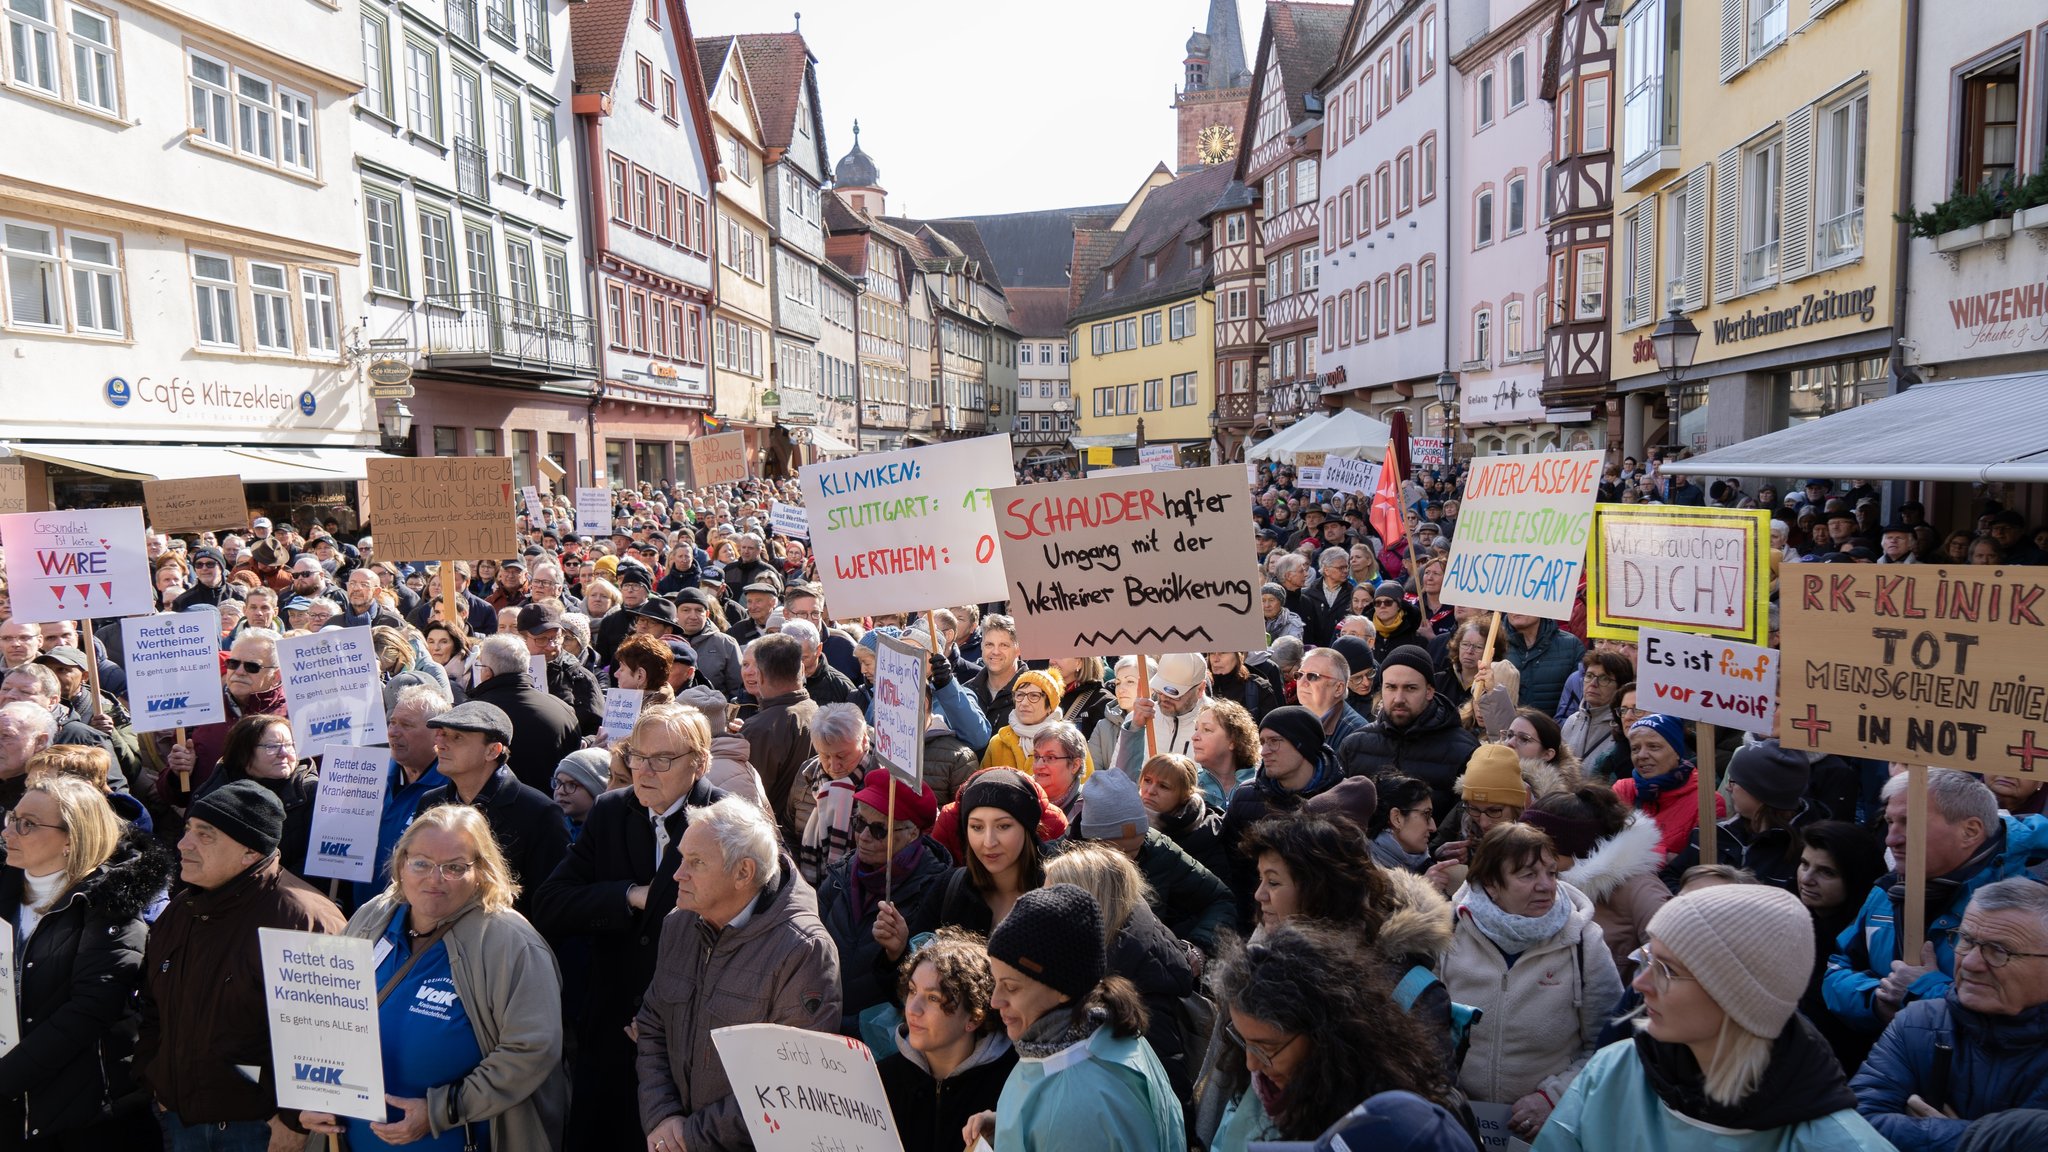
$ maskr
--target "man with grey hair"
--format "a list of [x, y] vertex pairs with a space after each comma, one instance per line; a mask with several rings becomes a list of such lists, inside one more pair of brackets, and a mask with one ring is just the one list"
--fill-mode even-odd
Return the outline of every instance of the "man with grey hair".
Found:
[[771, 1023], [829, 1033], [838, 1028], [842, 1000], [838, 951], [819, 917], [815, 892], [798, 874], [794, 860], [778, 849], [775, 827], [756, 805], [734, 796], [691, 809], [679, 846], [675, 911], [663, 921], [656, 971], [636, 1020], [640, 1119], [649, 1152], [704, 1152], [751, 1147], [745, 1113], [750, 1101], [737, 1095], [712, 1042], [712, 1028], [726, 1022]]
[[781, 634], [795, 638], [803, 645], [804, 689], [819, 706], [850, 702], [855, 698], [856, 690], [852, 682], [823, 660], [822, 639], [816, 624], [800, 619], [785, 619], [780, 629]]
[[508, 766], [521, 783], [546, 796], [551, 793], [554, 770], [561, 760], [581, 746], [581, 732], [575, 708], [530, 681], [528, 644], [516, 631], [488, 636], [473, 652], [470, 663], [478, 682], [467, 691], [466, 700], [489, 703], [502, 710], [512, 723]]
[[810, 883], [818, 884], [827, 869], [854, 847], [853, 798], [868, 771], [875, 767], [870, 728], [858, 707], [847, 702], [820, 707], [811, 721], [809, 733], [814, 755], [803, 764], [789, 795], [790, 821], [799, 869]]
[[1047, 797], [1065, 813], [1070, 828], [1079, 826], [1083, 804], [1083, 780], [1088, 761], [1087, 739], [1074, 724], [1061, 721], [1048, 724], [1033, 737], [1031, 756], [1031, 772]]
[[404, 622], [401, 616], [377, 598], [381, 583], [375, 572], [365, 566], [351, 570], [344, 583], [343, 592], [347, 603], [333, 620], [341, 627], [380, 626], [403, 628]]
[[388, 885], [388, 860], [397, 841], [409, 825], [423, 796], [451, 782], [438, 771], [438, 755], [430, 722], [453, 708], [452, 702], [435, 687], [416, 685], [401, 689], [388, 712], [386, 729], [389, 752], [389, 772], [379, 824], [378, 842], [374, 858], [375, 874], [371, 880], [354, 882], [358, 904], [367, 902]]
[[[59, 725], [51, 744], [73, 744], [101, 748], [114, 755], [117, 750], [108, 735], [75, 717], [71, 710], [63, 706], [61, 685], [57, 673], [40, 664], [33, 663], [7, 672], [0, 680], [0, 704], [24, 700], [46, 707]], [[109, 772], [109, 786], [119, 790], [126, 790], [126, 780], [117, 755]]]
[[1953, 986], [1945, 996], [1917, 1001], [1904, 1007], [1882, 1035], [1850, 1085], [1857, 1098], [1857, 1110], [1882, 1135], [1902, 1149], [1955, 1149], [1981, 1118], [2012, 1109], [2040, 1109], [2048, 1105], [2048, 887], [2028, 875], [1996, 881], [1977, 890], [1954, 935], [1956, 956]]
[[0, 809], [11, 811], [24, 795], [28, 762], [37, 753], [50, 746], [58, 730], [56, 719], [49, 710], [34, 702], [16, 701], [0, 706]]
[[1327, 645], [1335, 639], [1339, 621], [1351, 612], [1353, 595], [1357, 586], [1350, 576], [1351, 562], [1348, 550], [1340, 547], [1322, 549], [1316, 560], [1322, 579], [1303, 590], [1298, 611], [1303, 621], [1303, 640], [1310, 646]]
[[2000, 812], [1995, 794], [1973, 774], [1945, 768], [1927, 768], [1928, 813], [1920, 836], [1928, 885], [1925, 944], [1917, 957], [1902, 956], [1898, 926], [1904, 922], [1904, 870], [1914, 837], [1910, 837], [1906, 773], [1892, 777], [1881, 790], [1888, 826], [1886, 841], [1898, 869], [1879, 880], [1863, 902], [1855, 923], [1841, 935], [1842, 949], [1830, 957], [1822, 988], [1825, 1004], [1843, 1023], [1871, 1035], [1881, 1031], [1910, 1002], [1940, 999], [1949, 992], [1956, 970], [1956, 932], [1978, 891], [1996, 881], [2023, 874], [2048, 860], [2048, 815], [2011, 816]]

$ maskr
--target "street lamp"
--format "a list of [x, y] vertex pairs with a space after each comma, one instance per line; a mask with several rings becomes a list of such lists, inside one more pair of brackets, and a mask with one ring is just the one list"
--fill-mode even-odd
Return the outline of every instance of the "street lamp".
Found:
[[1700, 330], [1681, 312], [1684, 302], [1683, 292], [1674, 292], [1667, 316], [1661, 320], [1651, 335], [1656, 363], [1667, 379], [1668, 425], [1668, 439], [1672, 447], [1680, 447], [1681, 396], [1679, 382], [1692, 365], [1701, 336]]
[[379, 421], [384, 451], [397, 452], [410, 444], [414, 416], [402, 400], [394, 400], [381, 416]]
[[1439, 402], [1444, 414], [1444, 433], [1446, 444], [1446, 454], [1450, 452], [1459, 394], [1459, 383], [1457, 377], [1446, 369], [1440, 373], [1434, 381]]

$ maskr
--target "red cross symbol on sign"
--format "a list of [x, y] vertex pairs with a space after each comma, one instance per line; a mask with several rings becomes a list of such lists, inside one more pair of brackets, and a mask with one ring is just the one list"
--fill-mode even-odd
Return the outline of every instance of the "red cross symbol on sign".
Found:
[[[1817, 747], [1819, 736], [1831, 730], [1833, 723], [1817, 719], [1817, 708], [1809, 704], [1806, 719], [1793, 721], [1791, 726], [1806, 732], [1809, 742], [1809, 748]], [[2044, 750], [2044, 754], [2048, 754], [2048, 750]]]
[[2037, 760], [2048, 759], [2048, 748], [2043, 748], [2035, 744], [2033, 731], [2031, 729], [2024, 731], [2022, 743], [2006, 747], [2007, 754], [2020, 758], [2021, 763], [2020, 770], [2024, 774], [2032, 771]]

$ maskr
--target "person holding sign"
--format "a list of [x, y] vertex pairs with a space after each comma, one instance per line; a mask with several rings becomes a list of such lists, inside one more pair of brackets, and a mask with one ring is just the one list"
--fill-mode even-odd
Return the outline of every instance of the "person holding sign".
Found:
[[884, 898], [915, 906], [953, 871], [952, 855], [928, 836], [938, 809], [931, 789], [911, 787], [887, 770], [870, 771], [853, 799], [853, 850], [826, 870], [817, 888], [820, 916], [838, 949], [842, 982], [842, 1017], [839, 1030], [850, 1036], [861, 1035], [861, 1013], [890, 1001], [888, 980], [891, 970], [874, 929]]
[[266, 1149], [273, 1138], [289, 1140], [289, 1130], [277, 1116], [268, 1013], [257, 931], [265, 927], [325, 933], [341, 933], [347, 922], [333, 902], [283, 869], [277, 850], [286, 817], [274, 794], [250, 780], [227, 784], [191, 804], [178, 850], [185, 885], [150, 931], [143, 967], [142, 1016], [135, 1062], [158, 1107], [167, 1152]]
[[37, 1145], [62, 1148], [141, 1148], [162, 1140], [131, 1074], [146, 928], [142, 912], [170, 882], [175, 869], [172, 853], [144, 831], [125, 828], [100, 792], [82, 778], [52, 775], [33, 782], [6, 819], [6, 866], [0, 870], [0, 914], [11, 927], [19, 982], [17, 1003], [0, 1008], [16, 1025], [17, 1042], [0, 1057], [0, 1129], [11, 1135], [32, 1131], [48, 1138]]
[[229, 730], [240, 716], [261, 714], [285, 717], [288, 706], [275, 650], [282, 635], [270, 629], [244, 629], [233, 641], [224, 664], [223, 688], [226, 711], [233, 719], [189, 729], [186, 743], [170, 744], [164, 760], [170, 770], [161, 774], [157, 784], [160, 797], [169, 805], [181, 806], [189, 801], [193, 789], [204, 783], [216, 772]]
[[[1653, 818], [1661, 831], [1659, 848], [1668, 858], [1681, 852], [1697, 832], [1700, 816], [1699, 782], [1683, 720], [1665, 714], [1650, 714], [1637, 719], [1627, 731], [1633, 767], [1632, 776], [1617, 781], [1613, 788], [1620, 799]], [[1715, 797], [1716, 816], [1726, 816], [1726, 799]]]
[[306, 1152], [326, 1152], [332, 1137], [345, 1132], [350, 1152], [398, 1146], [454, 1152], [464, 1149], [545, 1149], [559, 1146], [568, 1102], [556, 959], [540, 934], [512, 908], [518, 887], [485, 819], [473, 809], [449, 805], [420, 814], [392, 851], [390, 887], [351, 917], [346, 934], [376, 943], [379, 1036], [388, 1116], [382, 1123], [302, 1111], [299, 1122], [316, 1135]]

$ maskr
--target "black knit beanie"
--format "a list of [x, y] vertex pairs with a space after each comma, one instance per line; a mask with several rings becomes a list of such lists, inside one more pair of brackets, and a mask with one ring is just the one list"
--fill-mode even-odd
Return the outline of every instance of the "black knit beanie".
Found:
[[266, 857], [276, 850], [282, 836], [285, 814], [282, 803], [272, 792], [255, 781], [237, 780], [213, 790], [192, 803], [188, 811], [188, 818], [206, 822], [249, 850]]
[[1434, 664], [1425, 648], [1414, 645], [1404, 645], [1394, 649], [1380, 662], [1379, 673], [1382, 678], [1389, 667], [1407, 667], [1417, 672], [1427, 684], [1433, 682], [1435, 671]]
[[973, 777], [959, 795], [956, 808], [962, 828], [972, 810], [985, 807], [995, 808], [1011, 816], [1036, 839], [1043, 814], [1038, 792], [1028, 778], [1014, 769], [1000, 768], [983, 772]]
[[1321, 722], [1309, 709], [1299, 706], [1282, 706], [1268, 713], [1259, 723], [1260, 729], [1273, 731], [1294, 747], [1309, 764], [1315, 765], [1320, 759], [1325, 747], [1325, 736]]
[[988, 939], [987, 954], [1062, 994], [1069, 1001], [1082, 1001], [1105, 975], [1104, 934], [1100, 908], [1093, 896], [1074, 884], [1057, 884], [1024, 893]]

